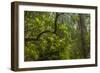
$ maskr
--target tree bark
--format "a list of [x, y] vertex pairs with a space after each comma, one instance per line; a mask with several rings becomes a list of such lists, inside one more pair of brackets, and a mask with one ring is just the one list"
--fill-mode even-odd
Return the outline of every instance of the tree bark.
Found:
[[79, 27], [80, 33], [81, 45], [81, 53], [83, 56], [83, 58], [87, 58], [86, 52], [86, 48], [85, 35], [86, 35], [85, 32], [86, 31], [85, 22], [84, 15], [80, 14], [79, 15]]

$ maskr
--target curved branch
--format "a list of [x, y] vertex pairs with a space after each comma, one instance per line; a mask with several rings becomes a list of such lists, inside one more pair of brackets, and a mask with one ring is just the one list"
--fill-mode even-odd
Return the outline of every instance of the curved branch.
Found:
[[25, 38], [25, 41], [36, 41], [40, 39], [38, 38], [40, 38], [42, 34], [47, 33], [51, 33], [55, 34], [55, 33], [48, 30], [47, 30], [45, 31], [44, 31], [39, 34], [38, 34], [37, 38]]
[[[36, 39], [38, 40], [41, 37], [42, 34], [44, 34], [44, 33], [53, 33], [53, 32], [50, 31], [49, 30], [44, 31], [39, 34]], [[55, 34], [55, 33], [54, 33]]]

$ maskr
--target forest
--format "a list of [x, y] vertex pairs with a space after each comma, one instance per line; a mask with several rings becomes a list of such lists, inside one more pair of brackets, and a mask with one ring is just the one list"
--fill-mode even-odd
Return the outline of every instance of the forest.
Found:
[[56, 12], [52, 12], [34, 11], [24, 11], [24, 61], [37, 61], [54, 60], [63, 60], [80, 59], [85, 59], [90, 58], [90, 14], [76, 13], [68, 13]]

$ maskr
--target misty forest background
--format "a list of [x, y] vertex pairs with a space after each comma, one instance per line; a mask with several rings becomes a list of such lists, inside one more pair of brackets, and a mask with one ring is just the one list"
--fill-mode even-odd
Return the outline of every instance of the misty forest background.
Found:
[[25, 41], [24, 48], [24, 60], [27, 61], [35, 61], [52, 60], [59, 60], [82, 59], [90, 58], [90, 16], [89, 14], [71, 13], [65, 13], [51, 12], [47, 12], [29, 11], [24, 11], [24, 43]]

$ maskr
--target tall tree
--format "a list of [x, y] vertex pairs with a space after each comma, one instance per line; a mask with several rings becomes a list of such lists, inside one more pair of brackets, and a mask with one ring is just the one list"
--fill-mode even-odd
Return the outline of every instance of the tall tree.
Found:
[[86, 27], [85, 26], [85, 22], [84, 15], [83, 14], [79, 14], [79, 24], [78, 22], [79, 26], [80, 34], [81, 46], [81, 52], [83, 56], [83, 58], [86, 58], [87, 57], [86, 52], [86, 48], [85, 35]]

